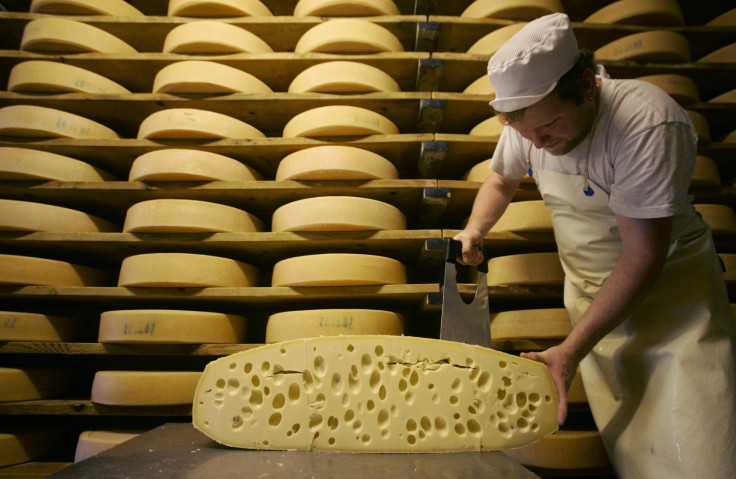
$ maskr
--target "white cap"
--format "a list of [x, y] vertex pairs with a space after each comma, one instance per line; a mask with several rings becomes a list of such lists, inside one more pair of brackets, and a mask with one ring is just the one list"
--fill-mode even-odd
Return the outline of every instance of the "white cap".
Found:
[[578, 45], [567, 14], [555, 13], [532, 20], [501, 46], [488, 62], [488, 74], [496, 95], [496, 99], [489, 103], [497, 112], [511, 112], [533, 105], [552, 91], [560, 78], [573, 67], [578, 57]]

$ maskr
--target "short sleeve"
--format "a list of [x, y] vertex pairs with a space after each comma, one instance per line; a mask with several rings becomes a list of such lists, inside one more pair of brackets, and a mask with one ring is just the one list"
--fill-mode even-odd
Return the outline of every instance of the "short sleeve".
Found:
[[510, 179], [520, 179], [524, 177], [528, 170], [527, 160], [521, 135], [515, 130], [506, 125], [503, 129], [496, 148], [493, 155], [490, 167], [494, 172]]

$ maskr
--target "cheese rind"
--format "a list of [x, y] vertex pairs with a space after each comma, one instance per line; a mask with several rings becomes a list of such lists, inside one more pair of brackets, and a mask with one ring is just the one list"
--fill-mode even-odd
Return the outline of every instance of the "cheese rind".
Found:
[[55, 286], [100, 286], [105, 284], [108, 278], [106, 272], [84, 266], [56, 260], [26, 256], [0, 254], [0, 284]]
[[691, 110], [686, 110], [686, 112], [690, 118], [696, 131], [698, 137], [698, 141], [702, 143], [710, 143], [712, 139], [711, 136], [709, 124], [707, 117], [701, 113]]
[[98, 454], [112, 448], [138, 436], [142, 432], [115, 431], [89, 430], [80, 433], [75, 452], [74, 462], [76, 463]]
[[683, 35], [675, 31], [655, 30], [628, 35], [613, 41], [595, 51], [595, 58], [601, 60], [629, 60], [647, 62], [682, 63], [691, 61], [691, 53], [688, 39]]
[[78, 115], [47, 107], [27, 105], [13, 105], [0, 108], [0, 134], [8, 136], [35, 137], [53, 137], [83, 139], [120, 139], [116, 132], [101, 124]]
[[195, 200], [173, 199], [156, 199], [136, 203], [127, 210], [123, 231], [140, 233], [177, 232], [255, 232], [264, 230], [263, 222], [252, 214], [230, 206], [209, 202]]
[[531, 200], [533, 201], [511, 202], [503, 214], [490, 230], [491, 233], [504, 231], [521, 232], [544, 232], [551, 233], [553, 229], [551, 212], [545, 205], [543, 200]]
[[0, 180], [49, 180], [91, 182], [111, 181], [116, 179], [113, 175], [81, 161], [65, 156], [43, 151], [26, 148], [6, 147], [0, 147]]
[[406, 229], [406, 217], [399, 209], [387, 203], [367, 198], [344, 196], [326, 196], [298, 200], [281, 206], [274, 211], [272, 218], [272, 231], [339, 231], [362, 230], [401, 230]]
[[85, 69], [59, 62], [45, 61], [26, 61], [16, 65], [11, 69], [7, 87], [8, 91], [19, 92], [77, 92], [95, 94], [127, 94], [132, 93], [117, 83], [103, 76]]
[[341, 105], [330, 105], [311, 109], [296, 115], [285, 125], [282, 136], [286, 138], [303, 137], [340, 136], [363, 135], [398, 134], [399, 130], [394, 123], [383, 115], [361, 107]]
[[76, 318], [36, 313], [8, 311], [0, 311], [0, 341], [28, 341], [51, 342], [68, 342], [75, 341], [83, 337], [85, 332], [84, 322]]
[[302, 35], [295, 46], [295, 53], [366, 53], [399, 52], [405, 51], [403, 46], [397, 37], [383, 26], [362, 19], [343, 18], [328, 20], [313, 27]]
[[416, 337], [367, 335], [309, 338], [267, 345], [218, 359], [208, 364], [198, 384], [193, 405], [193, 425], [219, 443], [239, 448], [318, 450], [361, 452], [429, 452], [498, 449], [528, 444], [556, 430], [557, 399], [554, 387], [545, 365], [474, 345]]
[[20, 49], [25, 51], [74, 53], [85, 52], [131, 54], [138, 53], [134, 48], [119, 38], [99, 28], [79, 21], [50, 16], [34, 19], [27, 23], [22, 34]]
[[407, 280], [406, 267], [398, 261], [387, 257], [364, 254], [336, 253], [326, 253], [288, 258], [280, 261], [274, 265], [272, 277], [272, 286], [320, 286], [405, 284]]
[[142, 17], [144, 14], [124, 0], [32, 0], [29, 9], [30, 13], [38, 13], [70, 15], [105, 15], [123, 17]]
[[202, 373], [191, 371], [98, 371], [94, 377], [91, 394], [91, 401], [98, 404], [122, 406], [159, 406], [188, 404], [192, 402], [197, 384]]
[[708, 54], [697, 60], [697, 63], [734, 63], [736, 56], [736, 43], [732, 43], [716, 50]]
[[5, 430], [0, 433], [0, 467], [3, 467], [27, 462], [35, 460], [59, 450], [59, 443], [65, 439], [63, 432], [59, 427], [25, 427], [20, 430], [11, 431]]
[[185, 108], [172, 108], [156, 112], [148, 116], [139, 126], [138, 139], [154, 138], [159, 139], [208, 138], [231, 138], [235, 139], [250, 138], [261, 138], [265, 137], [258, 129], [240, 120], [224, 114], [199, 109]]
[[357, 62], [347, 61], [332, 61], [314, 65], [304, 70], [297, 75], [290, 84], [288, 89], [288, 93], [355, 93], [378, 92], [400, 92], [399, 84], [389, 75], [383, 71], [373, 66]]
[[494, 116], [485, 120], [473, 127], [469, 133], [472, 136], [478, 136], [489, 137], [491, 141], [495, 141], [499, 139], [505, 125], [500, 120], [498, 116]]
[[677, 26], [685, 24], [682, 10], [676, 0], [618, 0], [603, 7], [587, 17], [583, 22], [588, 23], [665, 26]]
[[566, 308], [546, 308], [544, 309], [537, 309], [506, 311], [491, 314], [491, 336], [494, 340], [533, 339], [563, 339], [570, 333], [572, 326]]
[[272, 93], [271, 88], [253, 75], [233, 67], [215, 62], [191, 60], [172, 63], [159, 70], [154, 79], [152, 93], [260, 93], [265, 94]]
[[462, 12], [461, 17], [470, 18], [496, 18], [516, 20], [532, 20], [539, 17], [557, 12], [564, 13], [564, 8], [562, 4], [559, 0], [477, 0], [472, 3]]
[[491, 258], [488, 262], [488, 273], [487, 278], [489, 286], [510, 285], [561, 285], [564, 280], [564, 273], [557, 253], [525, 253]]
[[708, 101], [710, 103], [736, 103], [736, 89], [734, 89], [723, 93], [713, 98]]
[[483, 75], [473, 82], [466, 87], [462, 92], [466, 94], [482, 95], [486, 95], [490, 96], [495, 100], [495, 91], [487, 75]]
[[548, 436], [537, 442], [521, 448], [504, 450], [503, 452], [520, 463], [526, 466], [550, 469], [587, 469], [607, 467], [610, 463], [598, 431], [585, 431], [561, 430]]
[[691, 183], [691, 187], [716, 187], [721, 185], [720, 175], [717, 163], [713, 159], [700, 155], [699, 154], [696, 158], [695, 166]]
[[404, 321], [402, 315], [394, 312], [370, 309], [319, 309], [313, 310], [288, 311], [272, 314], [268, 319], [265, 337], [266, 343], [274, 343], [291, 340], [311, 337], [349, 335], [402, 335], [404, 331]]
[[170, 0], [168, 4], [168, 16], [214, 17], [258, 16], [272, 16], [271, 12], [263, 3], [258, 0]]
[[681, 104], [698, 103], [700, 99], [698, 88], [695, 82], [687, 76], [675, 74], [659, 74], [643, 76], [636, 79], [646, 81], [659, 87]]
[[257, 286], [259, 274], [258, 269], [249, 264], [227, 258], [207, 255], [183, 253], [150, 253], [126, 257], [122, 262], [117, 286], [138, 287], [248, 287]]
[[296, 5], [293, 13], [295, 17], [312, 16], [335, 16], [339, 17], [362, 16], [391, 15], [400, 15], [400, 11], [391, 0], [299, 0]]
[[695, 204], [694, 208], [711, 227], [714, 234], [732, 233], [736, 232], [736, 211], [729, 206], [718, 204]]
[[272, 48], [258, 36], [236, 25], [214, 20], [201, 20], [182, 24], [172, 29], [167, 35], [162, 49], [163, 53], [198, 54], [262, 53], [269, 53], [273, 52]]
[[396, 179], [400, 176], [395, 166], [385, 158], [373, 152], [351, 146], [333, 145], [324, 145], [304, 149], [291, 153], [282, 159], [279, 163], [275, 177], [276, 181], [297, 180], [343, 180], [366, 179]]
[[502, 27], [486, 35], [477, 41], [468, 49], [466, 53], [470, 54], [490, 56], [492, 55], [517, 32], [526, 25], [526, 22], [519, 22]]
[[119, 227], [115, 224], [104, 219], [79, 211], [58, 206], [22, 201], [0, 199], [0, 231], [32, 231], [65, 233], [98, 232], [114, 232], [119, 231]]
[[736, 8], [732, 8], [718, 16], [706, 23], [706, 26], [710, 27], [713, 26], [736, 26]]
[[201, 150], [173, 148], [152, 151], [141, 155], [134, 160], [129, 173], [129, 181], [208, 181], [213, 180], [236, 181], [255, 181], [263, 179], [258, 172], [234, 159], [218, 154]]
[[59, 397], [68, 392], [73, 384], [74, 371], [55, 368], [10, 368], [0, 367], [0, 382], [3, 386], [0, 390], [0, 402], [25, 401]]

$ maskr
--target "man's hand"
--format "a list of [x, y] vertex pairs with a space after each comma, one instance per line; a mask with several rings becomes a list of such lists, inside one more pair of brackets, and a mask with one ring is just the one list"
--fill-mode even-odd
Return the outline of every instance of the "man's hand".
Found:
[[576, 373], [579, 362], [573, 358], [571, 354], [567, 353], [562, 346], [554, 346], [540, 353], [535, 352], [527, 353], [521, 353], [521, 357], [541, 362], [547, 365], [556, 389], [559, 401], [558, 418], [558, 424], [563, 425], [567, 416], [567, 394]]
[[453, 239], [462, 242], [462, 249], [461, 256], [457, 258], [461, 264], [475, 266], [481, 263], [484, 258], [482, 250], [483, 236], [480, 232], [466, 229], [456, 235]]

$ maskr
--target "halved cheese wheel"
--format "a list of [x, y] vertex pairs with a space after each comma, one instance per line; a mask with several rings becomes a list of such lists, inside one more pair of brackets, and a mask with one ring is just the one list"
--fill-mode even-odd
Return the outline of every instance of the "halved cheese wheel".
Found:
[[552, 221], [551, 212], [545, 205], [543, 200], [534, 200], [530, 201], [523, 201], [510, 203], [501, 217], [491, 229], [490, 232], [510, 231], [517, 232], [552, 232], [553, 228]]
[[686, 111], [692, 122], [695, 128], [699, 142], [707, 143], [711, 143], [711, 135], [708, 121], [706, 117], [701, 113], [694, 111], [690, 110], [686, 110]]
[[196, 344], [211, 343], [233, 344], [241, 343], [245, 340], [247, 320], [243, 316], [213, 312], [177, 310], [163, 310], [147, 309], [145, 310], [119, 310], [103, 312], [100, 317], [98, 341], [102, 343], [117, 343]]
[[537, 309], [506, 311], [491, 314], [491, 337], [495, 340], [536, 339], [564, 339], [570, 332], [572, 327], [569, 315], [565, 308], [546, 308], [544, 309]]
[[76, 92], [96, 94], [127, 94], [131, 92], [115, 82], [93, 72], [60, 62], [42, 61], [27, 61], [15, 65], [11, 70], [8, 81], [8, 91], [21, 92]]
[[469, 134], [473, 136], [479, 136], [490, 137], [492, 142], [498, 140], [505, 125], [500, 121], [500, 117], [494, 116], [483, 121], [472, 128]]
[[695, 82], [690, 78], [686, 76], [677, 74], [658, 74], [639, 77], [638, 79], [655, 85], [659, 87], [667, 93], [678, 102], [684, 104], [696, 103], [700, 101], [699, 91]]
[[328, 253], [294, 257], [279, 261], [274, 265], [272, 277], [272, 286], [334, 286], [404, 284], [408, 281], [406, 267], [401, 263], [391, 258], [380, 256], [364, 254], [336, 253]]
[[238, 26], [223, 22], [211, 20], [202, 20], [182, 24], [172, 29], [167, 35], [164, 41], [163, 53], [197, 54], [261, 53], [269, 53], [273, 52], [272, 48], [258, 36]]
[[263, 3], [258, 0], [169, 0], [168, 11], [168, 16], [210, 17], [264, 16], [272, 16], [271, 12]]
[[251, 74], [230, 66], [208, 61], [196, 61], [184, 61], [170, 64], [160, 70], [155, 76], [153, 86], [153, 93], [273, 93], [270, 87]]
[[595, 58], [599, 60], [628, 60], [646, 62], [679, 63], [692, 61], [689, 42], [685, 36], [673, 31], [656, 30], [631, 34], [613, 41], [595, 51]]
[[3, 386], [0, 390], [0, 402], [35, 400], [62, 396], [70, 390], [73, 383], [74, 371], [55, 368], [10, 368], [0, 367], [0, 382]]
[[561, 265], [558, 253], [530, 253], [510, 255], [491, 258], [488, 262], [488, 284], [492, 286], [505, 285], [561, 285], [564, 280], [564, 272]]
[[706, 26], [736, 26], [736, 7], [729, 10], [707, 22]]
[[557, 12], [564, 13], [564, 8], [562, 4], [559, 0], [477, 0], [472, 3], [462, 12], [461, 17], [470, 18], [493, 18], [517, 20], [531, 20], [546, 15]]
[[39, 13], [63, 15], [104, 15], [124, 17], [140, 17], [145, 15], [124, 0], [32, 0], [30, 6], [30, 13]]
[[402, 335], [404, 331], [404, 323], [403, 316], [395, 312], [369, 309], [318, 309], [314, 310], [289, 311], [273, 314], [268, 319], [265, 336], [266, 343], [274, 343], [296, 339], [324, 336], [355, 335]]
[[131, 54], [138, 53], [134, 48], [119, 38], [101, 29], [79, 21], [53, 17], [44, 17], [32, 20], [25, 26], [21, 40], [20, 49], [25, 51], [42, 52], [76, 53], [84, 52]]
[[74, 341], [84, 337], [85, 329], [84, 322], [76, 318], [36, 313], [5, 311], [0, 311], [0, 341], [28, 341], [51, 342], [65, 342]]
[[59, 110], [46, 107], [26, 105], [12, 105], [0, 108], [0, 134], [8, 136], [72, 138], [79, 139], [117, 139], [121, 138], [113, 130], [99, 123], [77, 115]]
[[504, 453], [525, 466], [549, 469], [580, 469], [599, 468], [608, 466], [610, 462], [598, 431], [586, 431], [560, 430], [534, 443], [520, 448], [503, 450]]
[[264, 138], [263, 133], [245, 122], [224, 114], [199, 109], [185, 108], [172, 108], [156, 112], [148, 116], [139, 126], [138, 139], [151, 138], [155, 139], [210, 138], [230, 138], [234, 139], [253, 138]]
[[118, 226], [104, 219], [79, 211], [63, 207], [32, 202], [0, 199], [0, 231], [32, 231], [65, 233], [98, 232], [112, 232], [119, 231]]
[[363, 16], [392, 15], [400, 15], [400, 11], [391, 0], [299, 0], [295, 6], [293, 14], [295, 17], [312, 16], [335, 16], [340, 17]]
[[297, 75], [291, 83], [288, 89], [288, 93], [354, 93], [377, 92], [400, 92], [399, 84], [389, 75], [376, 67], [357, 62], [347, 61], [333, 61], [317, 64], [308, 68]]
[[709, 103], [736, 103], [736, 89], [733, 89], [715, 97], [709, 100]]
[[331, 105], [311, 109], [296, 115], [285, 125], [282, 136], [286, 138], [364, 135], [399, 134], [399, 130], [394, 123], [383, 115], [361, 107], [341, 105]]
[[136, 233], [183, 232], [247, 232], [264, 231], [264, 226], [262, 221], [253, 215], [237, 208], [221, 204], [196, 200], [176, 199], [155, 199], [140, 202], [133, 205], [127, 210], [123, 231]]
[[717, 164], [713, 159], [701, 155], [697, 155], [696, 159], [694, 171], [691, 183], [691, 186], [696, 187], [716, 187], [721, 185], [720, 173]]
[[676, 0], [619, 0], [605, 6], [587, 17], [583, 22], [587, 23], [618, 24], [662, 26], [675, 26], [684, 24], [683, 12]]
[[490, 57], [505, 43], [515, 34], [525, 26], [527, 22], [518, 22], [510, 25], [502, 27], [486, 35], [474, 43], [467, 51], [468, 54], [485, 55]]
[[303, 34], [296, 44], [294, 52], [299, 53], [366, 53], [399, 52], [405, 51], [403, 46], [396, 36], [383, 26], [361, 19], [330, 19], [313, 27]]
[[272, 231], [339, 231], [362, 230], [401, 230], [406, 229], [406, 217], [399, 209], [387, 203], [367, 198], [344, 196], [324, 196], [304, 199], [285, 204], [274, 211], [272, 219]]
[[0, 147], [0, 180], [47, 180], [93, 182], [110, 181], [115, 180], [115, 176], [81, 161], [61, 155], [33, 149], [10, 147]]
[[712, 228], [714, 234], [731, 233], [736, 232], [736, 211], [729, 206], [718, 204], [695, 204], [694, 208]]
[[134, 160], [129, 173], [129, 181], [208, 181], [212, 180], [235, 181], [255, 181], [263, 179], [258, 172], [234, 159], [215, 153], [200, 150], [172, 148], [152, 151], [139, 156]]
[[107, 282], [107, 274], [99, 270], [84, 266], [56, 260], [26, 256], [0, 254], [0, 284], [55, 286], [101, 286]]
[[366, 179], [395, 179], [399, 177], [397, 169], [392, 163], [374, 152], [350, 146], [332, 145], [323, 145], [297, 151], [286, 156], [279, 163], [275, 177], [275, 181], [298, 180], [343, 180]]
[[94, 377], [91, 394], [91, 401], [98, 404], [121, 406], [157, 406], [190, 404], [193, 400], [195, 390], [202, 372], [188, 371], [98, 371]]
[[17, 430], [9, 430], [4, 427], [4, 432], [0, 432], [0, 467], [30, 462], [44, 457], [59, 451], [59, 444], [65, 440], [65, 432], [59, 426], [47, 427], [37, 427], [27, 426]]
[[258, 269], [249, 264], [227, 258], [207, 255], [183, 253], [147, 253], [128, 257], [123, 260], [119, 275], [118, 286], [137, 287], [248, 287], [257, 286], [259, 273]]
[[111, 431], [95, 430], [89, 430], [82, 432], [79, 436], [75, 452], [74, 462], [76, 463], [98, 454], [121, 444], [140, 435], [142, 432]]
[[732, 43], [716, 50], [704, 56], [696, 61], [699, 63], [732, 63], [736, 62], [736, 43]]
[[490, 96], [495, 99], [495, 91], [487, 75], [484, 75], [479, 78], [473, 82], [464, 89], [463, 93], [468, 94], [482, 95], [486, 95]]
[[479, 182], [484, 182], [493, 172], [490, 168], [491, 163], [493, 159], [489, 159], [477, 164], [465, 173], [465, 175], [461, 178], [466, 181]]

